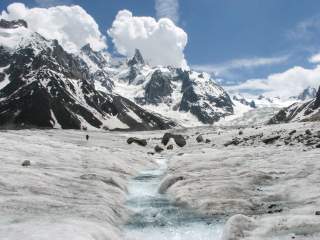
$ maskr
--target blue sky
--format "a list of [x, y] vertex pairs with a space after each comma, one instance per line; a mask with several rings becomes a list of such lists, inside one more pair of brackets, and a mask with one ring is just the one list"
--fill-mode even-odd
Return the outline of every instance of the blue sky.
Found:
[[[188, 44], [185, 50], [185, 54], [189, 65], [196, 68], [216, 72], [219, 78], [223, 79], [225, 84], [244, 81], [255, 78], [267, 78], [271, 73], [283, 72], [295, 66], [301, 66], [307, 68], [314, 67], [314, 63], [310, 63], [309, 58], [320, 51], [320, 0], [314, 0], [208, 0], [180, 0], [177, 10], [177, 25], [184, 29], [188, 36]], [[138, 16], [156, 16], [155, 2], [151, 0], [38, 0], [19, 1], [30, 7], [38, 6], [50, 2], [68, 4], [77, 4], [83, 7], [89, 14], [93, 16], [99, 25], [101, 32], [105, 34], [107, 29], [111, 27], [113, 21], [118, 11], [126, 8]], [[11, 3], [17, 1], [1, 0], [0, 9], [4, 9]], [[108, 45], [112, 50], [112, 44], [109, 39]]]

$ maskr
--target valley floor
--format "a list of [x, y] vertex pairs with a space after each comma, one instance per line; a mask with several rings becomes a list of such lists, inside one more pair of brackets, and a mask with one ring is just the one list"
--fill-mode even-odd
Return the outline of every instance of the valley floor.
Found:
[[[209, 127], [174, 130], [188, 137], [187, 144], [183, 149], [175, 146], [173, 150], [166, 150], [159, 154], [150, 155], [155, 145], [160, 144], [163, 131], [140, 133], [46, 130], [0, 131], [0, 239], [10, 240], [59, 239], [79, 240], [134, 239], [181, 239], [189, 231], [199, 231], [190, 236], [194, 239], [248, 240], [269, 239], [320, 239], [320, 233], [320, 209], [320, 123], [293, 123], [291, 124], [239, 129], [223, 127]], [[127, 138], [133, 136], [148, 139], [148, 145], [144, 147], [126, 144]], [[206, 142], [198, 143], [195, 138], [201, 134]], [[183, 224], [176, 223], [167, 228], [172, 219], [182, 221]], [[30, 160], [31, 164], [28, 168], [20, 165], [26, 160]], [[90, 137], [89, 142], [84, 138], [87, 133]], [[146, 222], [154, 228], [146, 228]], [[149, 210], [156, 211], [151, 216]], [[135, 221], [142, 223], [137, 225]]]

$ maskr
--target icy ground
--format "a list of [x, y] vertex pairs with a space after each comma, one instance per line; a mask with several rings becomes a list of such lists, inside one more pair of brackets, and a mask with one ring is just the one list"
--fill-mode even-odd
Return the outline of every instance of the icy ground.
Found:
[[[303, 240], [320, 239], [320, 216], [316, 215], [320, 208], [320, 150], [313, 141], [320, 143], [318, 136], [320, 129], [319, 123], [296, 123], [290, 124], [240, 129], [227, 127], [203, 127], [175, 131], [187, 136], [187, 146], [183, 148], [174, 146], [174, 150], [152, 155], [154, 146], [160, 143], [163, 132], [138, 132], [140, 133], [45, 130], [0, 131], [0, 239], [7, 240], [116, 240], [159, 239], [178, 240], [182, 239], [199, 240], [287, 240], [292, 239]], [[127, 145], [126, 141], [129, 136], [141, 137], [148, 140], [148, 146]], [[280, 139], [268, 145], [262, 142], [263, 138], [278, 135]], [[211, 143], [197, 143], [195, 139], [200, 133], [206, 139], [210, 139]], [[234, 138], [242, 139], [238, 145], [224, 146]], [[24, 160], [31, 160], [31, 166], [27, 167], [20, 166]], [[290, 136], [293, 141], [286, 143], [287, 139], [292, 130], [298, 130]], [[86, 133], [90, 135], [89, 141], [84, 140]], [[305, 133], [307, 129], [311, 131], [311, 135]]]

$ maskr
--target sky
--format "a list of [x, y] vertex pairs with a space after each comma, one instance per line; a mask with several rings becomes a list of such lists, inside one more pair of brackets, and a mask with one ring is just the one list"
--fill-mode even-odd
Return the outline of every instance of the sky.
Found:
[[[115, 54], [132, 55], [136, 46], [142, 49], [147, 59], [153, 64], [160, 64], [166, 61], [178, 66], [188, 66], [196, 70], [210, 72], [220, 82], [230, 90], [253, 93], [267, 92], [270, 96], [278, 95], [287, 97], [293, 94], [297, 94], [308, 86], [316, 87], [320, 85], [320, 54], [320, 0], [271, 0], [265, 1], [249, 0], [101, 0], [22, 0], [19, 2], [31, 9], [35, 7], [46, 7], [61, 5], [79, 5], [92, 17], [97, 24], [98, 30], [92, 27], [95, 37], [101, 38], [94, 43], [99, 47], [103, 46], [102, 37], [108, 47], [108, 51]], [[84, 42], [77, 39], [72, 39], [71, 33], [69, 39], [60, 39], [71, 47], [75, 48]], [[0, 0], [0, 10], [6, 10], [7, 6], [18, 1]], [[74, 27], [87, 23], [91, 28], [93, 25], [90, 19], [85, 22], [74, 21]], [[146, 38], [144, 33], [150, 27], [153, 33]], [[55, 25], [57, 15], [53, 14], [51, 23]], [[85, 42], [88, 32], [81, 32]], [[157, 21], [165, 17], [173, 21]], [[76, 16], [83, 16], [82, 12], [77, 12]], [[60, 29], [55, 28], [58, 38]], [[152, 17], [147, 19], [141, 16]], [[32, 18], [34, 22], [39, 21]]]

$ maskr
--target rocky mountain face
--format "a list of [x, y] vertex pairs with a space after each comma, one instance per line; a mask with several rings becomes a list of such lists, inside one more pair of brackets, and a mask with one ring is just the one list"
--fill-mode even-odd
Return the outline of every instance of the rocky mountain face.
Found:
[[[114, 63], [108, 63], [102, 67], [95, 65], [96, 68], [102, 69], [114, 85], [110, 92], [125, 96], [142, 107], [179, 121], [187, 119], [192, 119], [197, 124], [211, 124], [226, 116], [233, 114], [233, 104], [229, 96], [208, 74], [202, 73], [170, 67], [150, 67], [143, 58], [139, 50], [137, 50], [134, 56], [131, 60]], [[104, 87], [105, 83], [103, 78], [95, 82], [98, 87]], [[95, 64], [92, 61], [89, 65]], [[105, 91], [110, 91], [110, 89], [105, 89]]]
[[315, 88], [309, 87], [305, 89], [297, 96], [291, 98], [299, 101], [303, 101], [312, 99], [316, 97], [317, 91]]
[[243, 97], [244, 96], [239, 96], [235, 95], [232, 98], [233, 100], [238, 102], [246, 106], [248, 106], [252, 108], [253, 109], [257, 108], [255, 101], [253, 100], [250, 101]]
[[271, 120], [270, 118], [269, 124], [285, 123], [293, 121], [319, 121], [320, 119], [320, 86], [319, 89], [314, 99], [302, 102], [297, 102], [286, 108], [281, 109]]
[[[109, 74], [101, 68], [108, 62], [108, 56], [101, 53], [92, 52], [90, 46], [85, 46], [82, 51], [86, 57], [69, 54], [55, 40], [49, 41], [38, 34], [30, 31], [23, 20], [9, 22], [1, 19], [0, 24], [0, 127], [5, 128], [29, 127], [31, 126], [48, 128], [79, 129], [94, 128], [144, 130], [159, 129], [167, 129], [176, 125], [173, 121], [145, 110], [133, 102], [121, 96], [112, 94], [113, 84], [109, 78]], [[103, 82], [105, 92], [99, 91], [95, 86], [95, 81]], [[90, 60], [96, 64], [89, 65]], [[101, 66], [93, 69], [96, 65]]]

